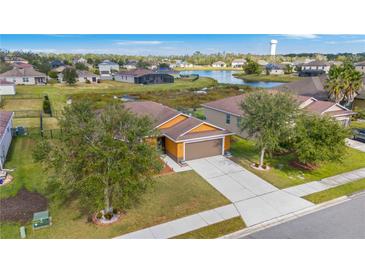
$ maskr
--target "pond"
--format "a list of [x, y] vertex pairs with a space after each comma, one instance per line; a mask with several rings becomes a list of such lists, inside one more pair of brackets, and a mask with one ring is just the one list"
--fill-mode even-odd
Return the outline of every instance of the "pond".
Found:
[[254, 87], [265, 88], [272, 88], [280, 85], [284, 83], [280, 82], [265, 82], [261, 81], [257, 82], [247, 82], [241, 79], [237, 78], [233, 76], [234, 73], [238, 73], [238, 71], [220, 70], [193, 70], [189, 71], [184, 71], [179, 74], [199, 74], [200, 77], [208, 77], [212, 78], [216, 80], [220, 83], [227, 84], [232, 84], [245, 85]]

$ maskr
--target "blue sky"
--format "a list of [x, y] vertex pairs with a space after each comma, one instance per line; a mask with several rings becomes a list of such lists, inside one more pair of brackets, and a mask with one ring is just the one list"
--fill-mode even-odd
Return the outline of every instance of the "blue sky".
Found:
[[56, 53], [110, 53], [132, 55], [156, 55], [191, 54], [196, 51], [200, 51], [203, 53], [231, 52], [238, 53], [269, 54], [269, 43], [271, 39], [275, 39], [279, 41], [277, 49], [278, 54], [309, 52], [328, 53], [350, 52], [354, 53], [365, 52], [365, 35], [316, 35], [312, 34], [298, 35], [273, 35], [275, 34], [266, 35], [262, 34], [258, 35], [251, 34], [247, 35], [196, 35], [108, 35], [104, 34], [100, 35], [65, 34], [43, 35], [4, 35], [0, 34], [0, 48], [10, 50], [21, 50], [37, 52]]

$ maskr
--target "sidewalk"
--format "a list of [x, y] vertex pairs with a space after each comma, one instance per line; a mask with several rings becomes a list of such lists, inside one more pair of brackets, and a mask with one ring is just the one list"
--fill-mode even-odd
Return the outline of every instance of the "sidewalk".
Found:
[[236, 217], [240, 215], [232, 203], [225, 206], [202, 212], [158, 225], [126, 234], [115, 238], [116, 239], [167, 239], [176, 236], [223, 221]]
[[361, 179], [365, 178], [365, 168], [360, 169], [349, 172], [343, 173], [338, 175], [322, 179], [323, 180], [311, 182], [287, 188], [282, 190], [298, 197], [302, 197], [308, 195], [325, 190], [338, 186], [351, 182]]

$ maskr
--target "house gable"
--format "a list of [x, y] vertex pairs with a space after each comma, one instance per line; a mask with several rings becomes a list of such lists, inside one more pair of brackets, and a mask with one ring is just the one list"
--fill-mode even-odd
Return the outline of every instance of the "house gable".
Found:
[[183, 114], [180, 114], [163, 123], [156, 128], [160, 129], [164, 129], [169, 128], [189, 118], [187, 116]]
[[204, 123], [200, 124], [198, 127], [191, 129], [193, 130], [191, 130], [186, 133], [191, 133], [202, 132], [216, 130], [220, 130], [220, 128], [215, 127], [211, 125]]

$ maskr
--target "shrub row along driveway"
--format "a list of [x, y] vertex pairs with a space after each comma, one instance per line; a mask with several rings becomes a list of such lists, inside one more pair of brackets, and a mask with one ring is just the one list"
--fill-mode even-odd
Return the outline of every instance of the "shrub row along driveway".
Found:
[[314, 205], [312, 203], [284, 191], [280, 190], [232, 161], [222, 156], [215, 156], [207, 158], [188, 161], [189, 166], [193, 169], [209, 183], [231, 201], [236, 207], [247, 226], [250, 226], [279, 217]]

